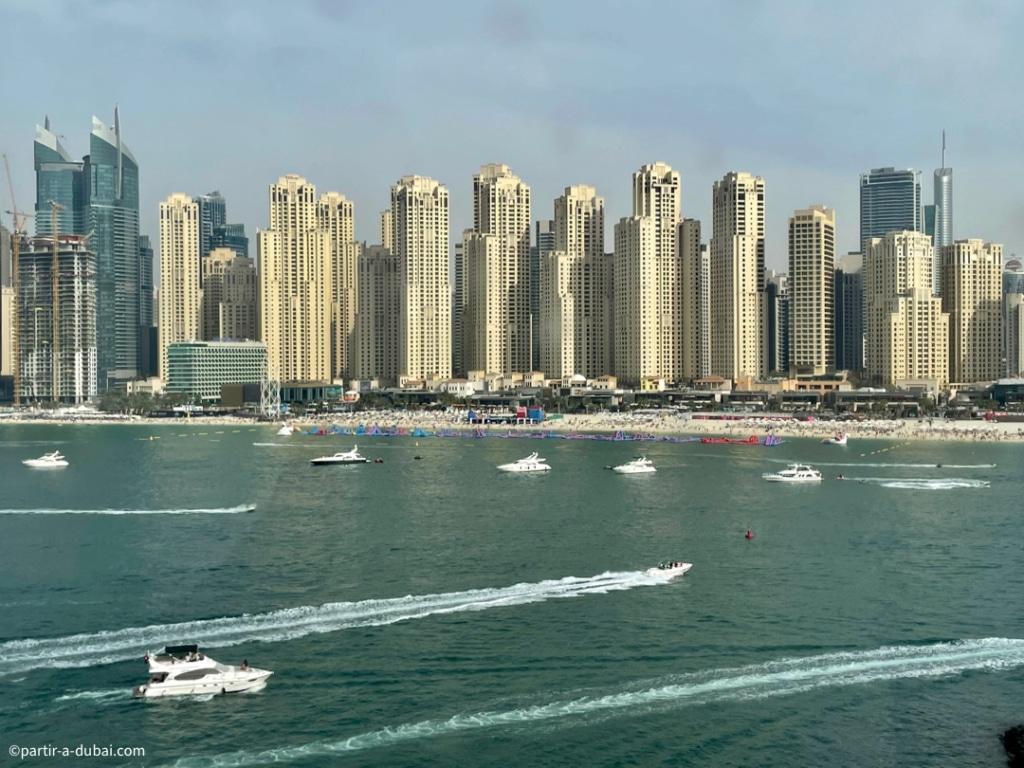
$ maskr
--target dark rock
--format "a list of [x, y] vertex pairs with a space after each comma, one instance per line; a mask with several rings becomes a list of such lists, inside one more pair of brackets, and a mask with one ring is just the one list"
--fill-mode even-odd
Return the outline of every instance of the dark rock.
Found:
[[1007, 755], [1007, 765], [1011, 768], [1024, 768], [1024, 725], [1018, 725], [1010, 728], [1001, 735], [1001, 740]]

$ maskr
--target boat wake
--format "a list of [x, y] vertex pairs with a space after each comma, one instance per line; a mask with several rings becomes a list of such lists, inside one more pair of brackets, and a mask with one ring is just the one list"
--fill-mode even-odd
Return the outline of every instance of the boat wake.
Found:
[[987, 480], [964, 478], [907, 478], [855, 477], [844, 479], [864, 483], [878, 485], [885, 488], [915, 490], [943, 490], [988, 488], [992, 484]]
[[446, 719], [433, 719], [391, 726], [348, 737], [258, 751], [241, 751], [209, 756], [182, 757], [169, 765], [174, 768], [237, 768], [297, 761], [389, 746], [405, 742], [497, 727], [523, 727], [538, 722], [628, 715], [687, 706], [746, 701], [796, 694], [822, 688], [869, 684], [886, 681], [958, 675], [971, 670], [998, 671], [1024, 666], [1024, 639], [990, 638], [919, 646], [895, 646], [866, 651], [846, 652], [778, 660], [756, 665], [684, 675], [636, 683], [609, 692], [593, 693], [511, 710], [456, 714]]
[[456, 592], [296, 607], [263, 613], [145, 626], [51, 638], [31, 638], [0, 643], [0, 676], [41, 668], [69, 668], [111, 663], [140, 657], [149, 650], [178, 642], [196, 643], [209, 647], [224, 647], [253, 642], [276, 642], [351, 628], [384, 625], [436, 615], [474, 611], [626, 590], [669, 583], [671, 577], [656, 572], [633, 571], [629, 572], [608, 572], [590, 577], [575, 577]]
[[298, 448], [309, 448], [309, 444], [295, 443], [286, 443], [264, 442], [254, 442], [252, 446], [261, 447], [275, 447]]
[[63, 509], [49, 508], [27, 509], [0, 509], [0, 515], [66, 515], [70, 514], [87, 515], [158, 515], [181, 514], [235, 514], [255, 511], [256, 505], [252, 504], [245, 504], [232, 507], [206, 508], [156, 509], [143, 510], [139, 509]]
[[[813, 460], [809, 462], [815, 466], [854, 467], [860, 467], [883, 468], [887, 467], [900, 468], [911, 468], [932, 469], [936, 468], [949, 469], [988, 469], [995, 468], [997, 464], [956, 464], [934, 463], [908, 463], [886, 462], [826, 462]], [[793, 462], [789, 459], [766, 458], [765, 461], [788, 464]]]
[[122, 688], [91, 691], [81, 691], [62, 695], [55, 698], [54, 702], [85, 701], [102, 701], [116, 699], [126, 699], [131, 698], [131, 689], [124, 687]]

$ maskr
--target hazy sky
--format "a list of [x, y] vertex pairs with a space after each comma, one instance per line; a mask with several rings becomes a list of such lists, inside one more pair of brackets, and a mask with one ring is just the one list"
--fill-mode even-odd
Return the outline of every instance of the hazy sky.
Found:
[[[682, 174], [684, 216], [700, 218], [709, 236], [711, 184], [728, 170], [748, 170], [767, 178], [768, 267], [785, 268], [787, 219], [793, 209], [819, 202], [836, 208], [841, 251], [858, 247], [858, 174], [872, 167], [891, 165], [921, 169], [923, 202], [931, 203], [931, 172], [939, 163], [941, 128], [948, 133], [947, 163], [954, 168], [954, 237], [979, 237], [1004, 243], [1008, 254], [1024, 250], [1024, 157], [1021, 153], [1024, 4], [1011, 2], [882, 2], [834, 3], [743, 0], [707, 2], [358, 2], [346, 0], [255, 2], [0, 0], [0, 150], [10, 155], [19, 205], [30, 210], [34, 201], [33, 128], [47, 114], [73, 156], [87, 153], [91, 114], [111, 122], [114, 103], [120, 104], [123, 136], [140, 163], [142, 230], [155, 237], [157, 203], [173, 191], [197, 194], [218, 188], [227, 197], [229, 220], [244, 222], [251, 240], [268, 219], [267, 186], [286, 172], [300, 173], [322, 190], [340, 190], [355, 202], [357, 238], [377, 242], [377, 213], [387, 205], [390, 184], [406, 173], [434, 176], [451, 190], [453, 240], [471, 223], [471, 177], [483, 162], [505, 162], [533, 188], [534, 218], [552, 217], [552, 201], [567, 184], [592, 183], [606, 200], [606, 250], [612, 250], [611, 224], [630, 211], [630, 174], [643, 163], [665, 160]], [[10, 208], [5, 185], [0, 209]]]

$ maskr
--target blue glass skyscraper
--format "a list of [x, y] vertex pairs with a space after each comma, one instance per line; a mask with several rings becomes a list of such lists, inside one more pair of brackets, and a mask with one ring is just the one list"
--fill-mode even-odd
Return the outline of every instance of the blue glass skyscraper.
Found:
[[860, 177], [860, 233], [861, 253], [866, 252], [866, 244], [874, 237], [881, 237], [891, 231], [923, 231], [921, 219], [922, 213], [918, 172], [912, 169], [896, 169], [892, 167], [874, 169]]
[[48, 117], [42, 126], [37, 125], [34, 146], [34, 166], [36, 174], [36, 224], [35, 228], [36, 234], [44, 236], [52, 234], [53, 220], [51, 202], [58, 204], [56, 224], [60, 234], [86, 234], [88, 221], [88, 182], [83, 162], [72, 160], [55, 133], [51, 131]]

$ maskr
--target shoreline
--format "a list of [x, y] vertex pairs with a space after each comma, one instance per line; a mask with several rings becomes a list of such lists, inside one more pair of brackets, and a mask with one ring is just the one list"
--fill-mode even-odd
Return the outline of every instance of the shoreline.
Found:
[[[296, 433], [305, 433], [315, 428], [329, 430], [333, 427], [349, 429], [378, 427], [382, 432], [394, 429], [435, 431], [444, 430], [472, 431], [479, 429], [490, 435], [512, 433], [603, 434], [623, 433], [626, 438], [649, 435], [658, 437], [721, 436], [734, 438], [765, 437], [823, 439], [844, 431], [853, 439], [865, 439], [961, 442], [1024, 442], [1024, 422], [953, 421], [922, 419], [851, 421], [802, 421], [748, 417], [730, 420], [685, 418], [677, 414], [574, 414], [536, 424], [505, 424], [473, 425], [448, 413], [401, 411], [366, 411], [355, 414], [334, 414], [331, 418], [287, 420], [296, 427]], [[128, 419], [0, 418], [0, 425], [94, 426], [105, 425], [182, 428], [187, 427], [276, 427], [277, 423], [232, 417], [197, 416], [177, 419], [139, 417]]]

